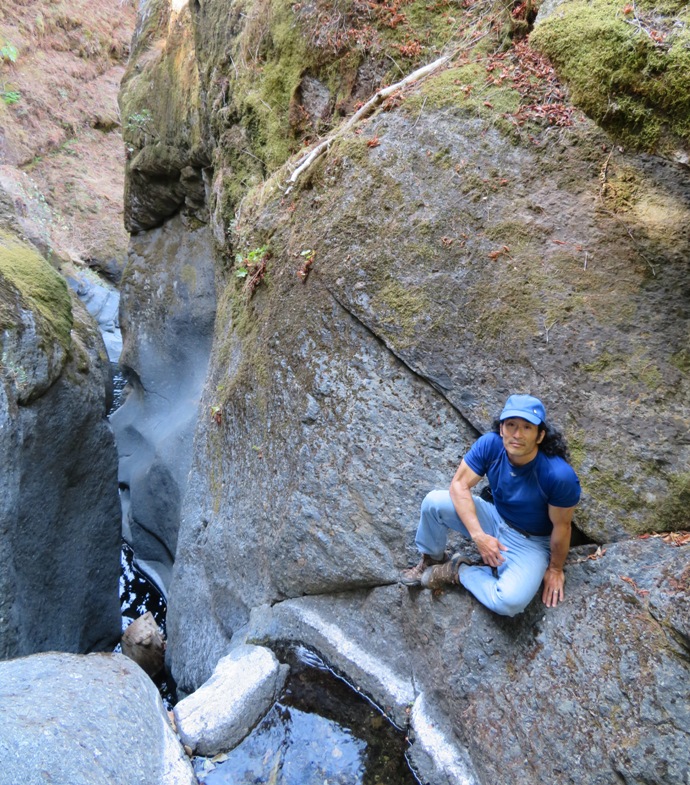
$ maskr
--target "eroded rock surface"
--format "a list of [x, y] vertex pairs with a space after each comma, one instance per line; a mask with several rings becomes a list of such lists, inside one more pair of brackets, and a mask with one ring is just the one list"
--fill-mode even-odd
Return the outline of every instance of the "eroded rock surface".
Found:
[[288, 666], [279, 664], [273, 652], [264, 647], [240, 645], [219, 661], [210, 679], [191, 695], [180, 701], [173, 710], [180, 739], [197, 755], [210, 756], [229, 751], [239, 744], [273, 705], [283, 687], [287, 674]]
[[[683, 782], [688, 772], [688, 710], [690, 663], [687, 644], [690, 627], [689, 570], [685, 551], [659, 540], [616, 543], [594, 560], [589, 547], [574, 548], [568, 566], [567, 599], [556, 609], [546, 609], [537, 599], [520, 618], [497, 618], [461, 588], [434, 593], [399, 586], [292, 600], [255, 611], [241, 638], [269, 645], [292, 640], [310, 646], [369, 695], [396, 721], [406, 717], [412, 702], [413, 760], [420, 759], [425, 778], [431, 783], [472, 781], [503, 783], [610, 783], [619, 777], [628, 782]], [[428, 754], [435, 763], [428, 769]]]
[[128, 381], [128, 394], [125, 402], [111, 417], [119, 454], [119, 481], [123, 510], [123, 535], [133, 548], [140, 563], [164, 592], [167, 588], [176, 546], [181, 502], [191, 461], [193, 432], [199, 411], [199, 399], [206, 374], [215, 310], [214, 265], [208, 227], [193, 229], [178, 216], [161, 228], [132, 239], [128, 264], [123, 275], [121, 316], [124, 340], [120, 364]]

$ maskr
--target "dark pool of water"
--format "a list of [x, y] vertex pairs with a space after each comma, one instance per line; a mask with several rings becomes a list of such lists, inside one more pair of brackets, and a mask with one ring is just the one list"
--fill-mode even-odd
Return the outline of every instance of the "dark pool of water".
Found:
[[327, 667], [316, 655], [301, 648], [279, 652], [279, 658], [290, 665], [291, 671], [285, 688], [279, 699], [257, 728], [235, 750], [211, 760], [200, 758], [193, 759], [197, 776], [203, 785], [254, 785], [259, 782], [280, 785], [416, 785], [419, 781], [409, 768], [406, 757], [407, 743], [404, 732], [397, 728], [370, 702]]

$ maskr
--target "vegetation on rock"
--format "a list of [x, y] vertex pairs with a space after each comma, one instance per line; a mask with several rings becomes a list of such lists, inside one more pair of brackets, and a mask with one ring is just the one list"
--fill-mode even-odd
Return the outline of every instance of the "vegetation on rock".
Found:
[[65, 280], [34, 250], [9, 234], [2, 232], [0, 236], [0, 308], [0, 330], [17, 330], [17, 307], [29, 310], [37, 320], [38, 333], [41, 337], [44, 351], [51, 351], [54, 343], [69, 349], [72, 324], [71, 301]]
[[679, 144], [690, 146], [690, 12], [687, 5], [649, 0], [645, 3], [624, 5], [614, 0], [570, 0], [558, 6], [530, 35], [530, 44], [549, 57], [570, 87], [573, 101], [598, 123], [613, 133], [625, 144], [648, 151], [670, 152]]

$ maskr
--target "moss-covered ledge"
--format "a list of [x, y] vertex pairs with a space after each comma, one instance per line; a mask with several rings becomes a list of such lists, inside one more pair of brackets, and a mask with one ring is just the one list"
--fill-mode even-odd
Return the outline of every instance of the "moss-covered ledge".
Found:
[[663, 154], [685, 163], [690, 163], [690, 6], [678, 0], [645, 0], [636, 4], [605, 0], [574, 0], [561, 3], [551, 13], [541, 12], [529, 43], [550, 58], [560, 75], [570, 86], [573, 101], [587, 114], [624, 144], [636, 149]]
[[65, 280], [33, 249], [12, 235], [0, 231], [0, 369], [3, 380], [13, 388], [18, 402], [27, 402], [43, 393], [59, 376], [70, 353], [73, 318], [70, 295]]

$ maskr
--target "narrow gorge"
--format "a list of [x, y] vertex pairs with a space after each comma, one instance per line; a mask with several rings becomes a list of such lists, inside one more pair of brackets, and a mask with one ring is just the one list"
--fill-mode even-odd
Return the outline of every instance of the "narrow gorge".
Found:
[[[0, 306], [1, 346], [0, 711], [11, 719], [0, 732], [1, 782], [162, 783], [230, 782], [192, 768], [188, 754], [224, 757], [265, 714], [258, 698], [248, 699], [220, 742], [191, 728], [252, 682], [268, 710], [288, 679], [285, 652], [307, 652], [372, 702], [407, 735], [412, 776], [429, 785], [688, 784], [690, 775], [690, 536], [690, 7], [680, 2], [429, 0], [147, 0], [62, 4], [28, 0], [0, 13]], [[551, 609], [538, 597], [514, 619], [493, 615], [460, 587], [431, 592], [401, 585], [398, 574], [417, 557], [414, 539], [421, 501], [431, 488], [447, 488], [460, 460], [514, 391], [537, 394], [566, 436], [582, 488], [566, 569], [566, 601]], [[122, 634], [118, 592], [121, 537], [132, 546], [138, 566], [168, 600], [166, 666], [181, 698], [170, 725], [151, 684], [131, 661], [112, 652]], [[289, 783], [287, 758], [266, 756], [266, 769], [250, 781]], [[109, 417], [114, 371], [127, 381], [122, 403]], [[64, 739], [76, 734], [81, 742], [61, 757]], [[452, 546], [476, 560], [476, 550], [457, 539]], [[101, 291], [98, 308], [79, 299]]]

